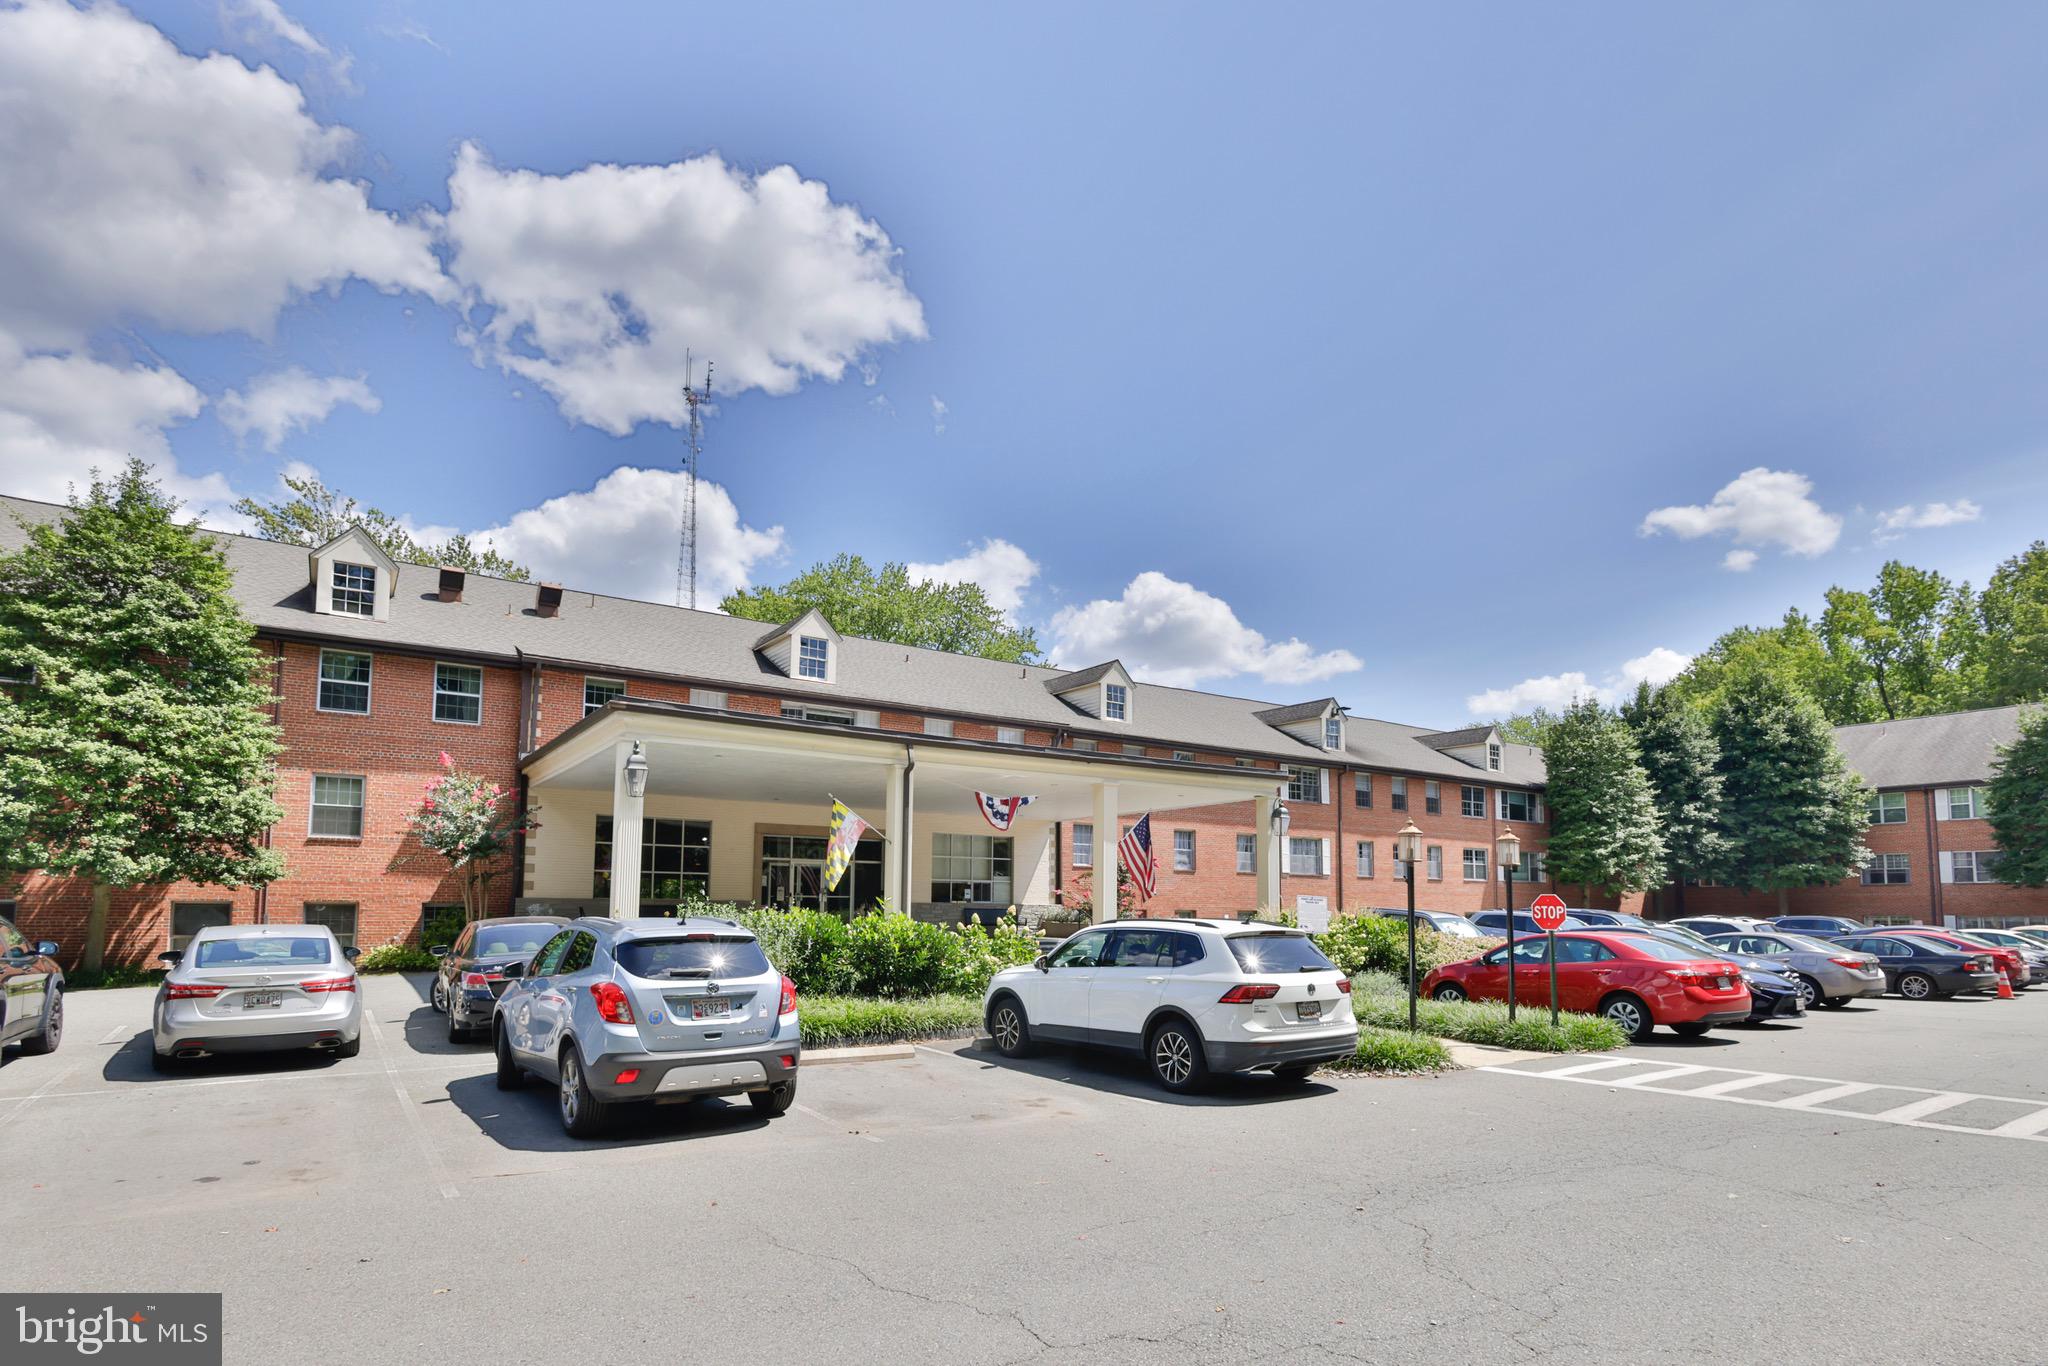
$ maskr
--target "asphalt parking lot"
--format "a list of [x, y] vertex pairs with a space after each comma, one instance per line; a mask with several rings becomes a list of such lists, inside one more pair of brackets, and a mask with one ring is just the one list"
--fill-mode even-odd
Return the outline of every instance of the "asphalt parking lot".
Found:
[[595, 1146], [562, 1137], [546, 1090], [499, 1094], [485, 1048], [449, 1046], [414, 980], [367, 979], [372, 1034], [357, 1059], [218, 1060], [168, 1080], [149, 1070], [146, 991], [76, 994], [60, 1052], [0, 1065], [0, 1225], [13, 1289], [225, 1291], [229, 1361], [392, 1362], [456, 1353], [519, 1363], [606, 1352], [611, 1359], [1056, 1361], [1439, 1360], [2033, 1362], [2045, 1354], [2032, 1312], [2048, 1276], [2048, 1140], [2015, 1130], [2048, 1105], [2048, 991], [2015, 1001], [1883, 1002], [1628, 1051], [1625, 1064], [1559, 1079], [1541, 1074], [1614, 1058], [1545, 1058], [1433, 1079], [1335, 1081], [1293, 1091], [1254, 1077], [1186, 1101], [1155, 1092], [1134, 1065], [1061, 1052], [1008, 1064], [963, 1042], [920, 1049], [910, 1060], [808, 1068], [795, 1111], [771, 1123], [725, 1101], [660, 1110]]

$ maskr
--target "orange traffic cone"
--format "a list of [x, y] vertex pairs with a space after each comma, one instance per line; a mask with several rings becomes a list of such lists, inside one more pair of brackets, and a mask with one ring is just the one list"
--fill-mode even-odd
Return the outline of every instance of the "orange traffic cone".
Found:
[[1998, 983], [1997, 998], [2003, 1000], [2009, 1000], [2014, 999], [2014, 993], [2007, 970], [2001, 967], [1998, 971]]

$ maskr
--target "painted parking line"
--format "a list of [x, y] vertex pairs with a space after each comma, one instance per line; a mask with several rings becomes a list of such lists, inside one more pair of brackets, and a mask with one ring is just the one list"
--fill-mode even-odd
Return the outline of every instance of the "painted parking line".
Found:
[[[1472, 1069], [1479, 1072], [1596, 1087], [1608, 1093], [1651, 1094], [1702, 1099], [1757, 1108], [1889, 1124], [1911, 1128], [2048, 1143], [2048, 1107], [2039, 1098], [2017, 1098], [1767, 1072], [1705, 1066], [1673, 1066], [1659, 1062], [1628, 1059], [1548, 1070], [1521, 1064], [1503, 1064]], [[1995, 1126], [1976, 1126], [1943, 1122], [1933, 1117], [1975, 1101], [2018, 1107], [2028, 1112]], [[1901, 1103], [1877, 1110], [1843, 1109], [1838, 1103], [1854, 1097], [1875, 1096], [1881, 1101], [1895, 1095]], [[1775, 1083], [1796, 1085], [1796, 1094], [1767, 1099], [1740, 1093]], [[1718, 1073], [1728, 1073], [1726, 1079], [1695, 1087], [1660, 1085], [1664, 1082]], [[1631, 1075], [1614, 1075], [1617, 1066], [1644, 1069]]]

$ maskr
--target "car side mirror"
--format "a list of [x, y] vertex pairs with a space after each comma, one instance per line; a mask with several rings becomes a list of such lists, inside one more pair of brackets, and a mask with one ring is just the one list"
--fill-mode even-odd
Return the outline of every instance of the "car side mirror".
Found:
[[348, 961], [353, 962], [360, 956], [361, 951], [358, 947], [352, 946], [345, 946], [342, 950], [343, 955]]
[[54, 957], [60, 952], [60, 946], [56, 941], [44, 940], [38, 942], [36, 951], [39, 956]]
[[1041, 972], [1048, 972], [1050, 965], [1050, 955], [1044, 954], [1039, 954], [1034, 962], [1034, 966]]
[[176, 950], [170, 950], [159, 953], [158, 958], [162, 961], [173, 966], [181, 962], [184, 956], [184, 951]]
[[427, 952], [434, 958], [443, 958], [449, 953], [450, 946], [446, 944], [429, 946]]

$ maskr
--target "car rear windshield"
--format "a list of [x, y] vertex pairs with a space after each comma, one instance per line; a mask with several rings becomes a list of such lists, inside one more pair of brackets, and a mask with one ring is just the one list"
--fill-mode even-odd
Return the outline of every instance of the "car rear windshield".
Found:
[[1306, 935], [1270, 933], [1231, 936], [1227, 942], [1240, 967], [1249, 972], [1334, 971], [1334, 965]]
[[644, 978], [703, 978], [759, 976], [770, 971], [770, 966], [757, 941], [749, 937], [700, 935], [656, 938], [633, 938], [617, 944], [614, 957], [628, 974]]
[[202, 939], [196, 948], [196, 966], [211, 968], [235, 966], [299, 966], [325, 964], [330, 960], [329, 940], [323, 937], [307, 936], [301, 937], [261, 936], [263, 937]]
[[538, 923], [534, 924], [479, 928], [471, 952], [472, 956], [483, 957], [535, 953], [559, 931], [559, 925]]
[[1645, 957], [1668, 962], [1690, 962], [1705, 959], [1719, 960], [1725, 951], [1710, 948], [1706, 953], [1665, 940], [1644, 936], [1629, 936], [1627, 943]]

